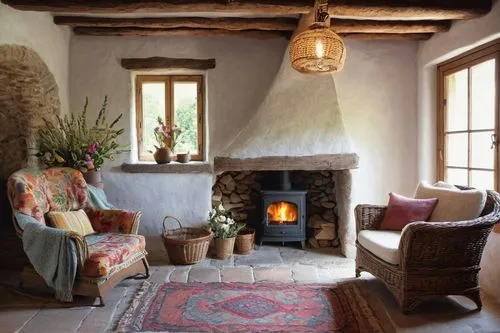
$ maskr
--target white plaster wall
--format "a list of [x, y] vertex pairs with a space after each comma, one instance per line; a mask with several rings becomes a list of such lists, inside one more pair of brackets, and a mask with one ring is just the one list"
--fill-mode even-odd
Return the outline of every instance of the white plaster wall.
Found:
[[34, 50], [44, 61], [54, 76], [58, 85], [61, 104], [61, 113], [69, 113], [69, 48], [71, 33], [68, 28], [56, 26], [53, 22], [52, 15], [45, 13], [29, 12], [17, 11], [0, 2], [0, 44], [14, 44], [26, 46]]
[[[438, 64], [475, 47], [500, 37], [500, 1], [496, 0], [490, 13], [482, 18], [454, 23], [450, 31], [442, 34], [437, 34], [428, 41], [420, 43], [418, 53], [418, 98], [419, 102], [418, 111], [418, 173], [419, 179], [434, 181], [436, 177], [436, 101], [437, 97], [436, 76]], [[481, 263], [480, 279], [482, 290], [500, 302], [500, 285], [498, 281], [500, 274], [500, 266], [498, 262], [498, 253], [500, 249], [500, 234], [492, 233], [488, 239]]]
[[[226, 38], [104, 38], [75, 36], [71, 43], [71, 77], [70, 88], [72, 109], [79, 110], [86, 95], [90, 97], [90, 110], [95, 114], [105, 93], [110, 97], [110, 115], [124, 113], [125, 143], [130, 144], [133, 136], [133, 114], [131, 74], [119, 65], [120, 58], [156, 56], [204, 58], [213, 57], [217, 60], [216, 69], [207, 71], [209, 146], [210, 158], [219, 154], [248, 123], [263, 101], [278, 70], [287, 45], [286, 41], [259, 41], [244, 39]], [[386, 203], [388, 192], [393, 191], [408, 195], [412, 193], [417, 182], [416, 171], [416, 93], [416, 42], [364, 42], [347, 40], [348, 56], [344, 71], [334, 76], [339, 101], [347, 131], [353, 140], [353, 151], [360, 155], [360, 169], [353, 172], [353, 203]], [[147, 246], [156, 253], [162, 252], [159, 240], [161, 218], [167, 214], [176, 216], [191, 225], [203, 222], [210, 204], [212, 175], [136, 174], [122, 173], [119, 166], [122, 161], [131, 161], [131, 156], [122, 155], [119, 161], [109, 164], [104, 173], [106, 189], [111, 201], [119, 207], [143, 210], [143, 222], [140, 232], [151, 237]]]
[[[124, 117], [120, 124], [125, 127], [124, 143], [135, 147], [134, 108], [132, 92], [132, 73], [120, 67], [120, 59], [128, 57], [149, 57], [154, 56], [196, 58], [216, 58], [216, 68], [206, 72], [206, 104], [209, 145], [209, 160], [225, 147], [250, 118], [263, 99], [279, 67], [287, 42], [283, 40], [257, 40], [219, 37], [207, 38], [105, 38], [74, 36], [71, 43], [71, 108], [80, 111], [86, 95], [90, 98], [89, 110], [91, 117], [95, 116], [105, 94], [109, 96], [109, 113], [111, 118], [122, 112]], [[111, 202], [120, 207], [141, 210], [143, 215], [140, 233], [149, 236], [148, 247], [153, 254], [163, 253], [160, 237], [162, 216], [169, 215], [177, 216], [187, 225], [198, 225], [205, 222], [211, 203], [212, 174], [129, 174], [121, 172], [119, 166], [121, 162], [135, 160], [134, 155], [122, 154], [119, 160], [108, 164], [104, 173], [107, 193]]]
[[395, 42], [383, 41], [360, 41], [346, 40], [347, 52], [346, 64], [342, 72], [334, 75], [340, 107], [342, 111], [345, 127], [351, 138], [353, 149], [360, 157], [359, 169], [353, 171], [353, 207], [360, 203], [383, 204], [388, 203], [388, 193], [392, 191], [406, 195], [412, 195], [417, 185], [417, 87], [416, 83], [417, 71], [416, 42], [402, 41]]

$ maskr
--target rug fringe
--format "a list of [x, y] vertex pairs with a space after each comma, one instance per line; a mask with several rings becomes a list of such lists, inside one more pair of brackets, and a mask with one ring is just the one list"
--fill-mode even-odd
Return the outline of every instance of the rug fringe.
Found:
[[115, 324], [110, 329], [105, 332], [107, 333], [126, 333], [126, 325], [133, 319], [134, 311], [137, 307], [143, 294], [154, 284], [148, 281], [144, 281], [141, 285], [135, 292], [134, 297], [129, 302], [127, 306], [127, 310]]

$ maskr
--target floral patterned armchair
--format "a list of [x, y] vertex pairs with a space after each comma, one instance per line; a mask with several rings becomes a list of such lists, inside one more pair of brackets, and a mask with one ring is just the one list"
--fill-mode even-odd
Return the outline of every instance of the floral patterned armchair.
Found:
[[[46, 225], [45, 214], [51, 211], [69, 211], [81, 209], [85, 210], [96, 233], [83, 237], [73, 232], [69, 231], [71, 239], [75, 244], [78, 260], [77, 273], [72, 294], [98, 297], [103, 306], [103, 293], [115, 286], [124, 278], [138, 275], [149, 276], [149, 267], [146, 259], [145, 240], [143, 236], [137, 234], [141, 213], [122, 210], [101, 210], [90, 208], [87, 186], [82, 174], [77, 170], [69, 168], [51, 168], [46, 170], [30, 169], [22, 169], [12, 174], [8, 181], [8, 194], [13, 212], [20, 212], [31, 216], [41, 223]], [[14, 218], [14, 225], [18, 234], [22, 236], [23, 230]]]

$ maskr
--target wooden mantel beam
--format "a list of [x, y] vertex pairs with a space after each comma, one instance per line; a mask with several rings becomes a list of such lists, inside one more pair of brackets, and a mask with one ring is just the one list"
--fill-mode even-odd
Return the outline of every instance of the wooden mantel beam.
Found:
[[[199, 0], [151, 1], [131, 0], [126, 2], [115, 0], [102, 0], [98, 1], [78, 0], [69, 1], [61, 0], [0, 0], [4, 3], [21, 10], [84, 13], [145, 13], [200, 12], [228, 12], [250, 14], [285, 15], [294, 14], [304, 14], [310, 12], [314, 5], [314, 0]], [[465, 19], [477, 17], [488, 13], [492, 6], [492, 0], [403, 0], [336, 0], [330, 5], [330, 13], [335, 16], [341, 16], [375, 18], [376, 17], [418, 19]]]
[[[298, 23], [298, 19], [288, 18], [212, 18], [190, 17], [162, 18], [157, 17], [153, 18], [118, 18], [96, 17], [74, 16], [55, 16], [54, 19], [55, 24], [73, 27], [124, 28], [172, 29], [184, 28], [201, 29], [249, 30], [292, 31], [296, 29]], [[448, 31], [451, 25], [451, 21], [390, 21], [368, 20], [332, 19], [331, 25], [333, 30], [338, 33], [431, 33]]]

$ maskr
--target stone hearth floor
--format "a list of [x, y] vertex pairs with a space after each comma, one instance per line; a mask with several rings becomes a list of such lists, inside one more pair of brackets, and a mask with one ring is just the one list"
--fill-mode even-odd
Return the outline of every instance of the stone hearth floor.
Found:
[[308, 283], [329, 283], [342, 278], [353, 278], [355, 273], [354, 260], [343, 257], [337, 249], [327, 248], [302, 250], [291, 246], [281, 247], [264, 245], [249, 255], [233, 255], [229, 260], [221, 260], [208, 258], [201, 262], [191, 266], [177, 265], [169, 265], [167, 260], [153, 260], [151, 264], [159, 266], [156, 272], [152, 274], [151, 280], [155, 282], [236, 282], [252, 283], [257, 282]]
[[[305, 251], [291, 247], [264, 246], [249, 256], [234, 255], [230, 260], [224, 261], [209, 259], [192, 266], [179, 266], [169, 265], [165, 259], [151, 261], [151, 276], [149, 280], [158, 283], [171, 282], [196, 282], [299, 283], [330, 283], [342, 279], [354, 277], [354, 261], [341, 256], [337, 250], [327, 249]], [[142, 281], [134, 280], [126, 280], [122, 282], [105, 296], [106, 307], [80, 306], [64, 308], [53, 302], [51, 297], [37, 298], [27, 297], [14, 288], [18, 281], [18, 274], [7, 271], [0, 271], [2, 278], [0, 286], [0, 333], [15, 332], [57, 333], [62, 332], [95, 333], [109, 331], [129, 305]], [[392, 320], [397, 332], [412, 333], [451, 332], [455, 333], [490, 332], [500, 332], [500, 306], [483, 297], [483, 311], [470, 311], [475, 308], [472, 302], [462, 297], [444, 297], [426, 303], [409, 316], [404, 316], [390, 293], [382, 283], [369, 274], [363, 273], [362, 278], [367, 280], [375, 296], [381, 300], [381, 304]]]

